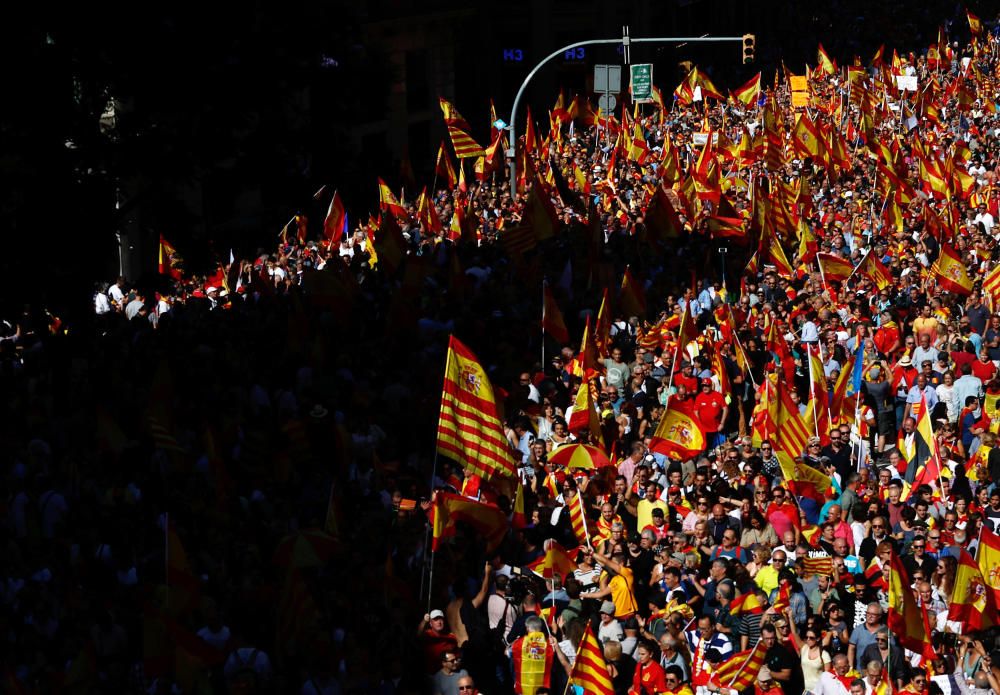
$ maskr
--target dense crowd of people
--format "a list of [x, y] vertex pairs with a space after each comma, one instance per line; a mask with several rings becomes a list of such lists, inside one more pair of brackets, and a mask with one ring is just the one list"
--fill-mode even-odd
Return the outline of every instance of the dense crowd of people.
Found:
[[[548, 129], [533, 127], [517, 145], [518, 190], [507, 184], [501, 145], [455, 177], [441, 160], [432, 191], [409, 203], [383, 191], [381, 214], [347, 232], [296, 216], [274, 248], [224, 262], [209, 276], [186, 273], [176, 249], [161, 245], [162, 287], [134, 287], [124, 277], [95, 291], [93, 320], [69, 325], [30, 307], [0, 335], [7, 449], [0, 603], [4, 688], [13, 692], [537, 693], [594, 690], [579, 679], [582, 643], [596, 639], [614, 693], [747, 693], [999, 693], [993, 572], [971, 573], [999, 519], [1000, 323], [994, 283], [998, 205], [997, 41], [990, 24], [970, 18], [970, 30], [921, 50], [838, 69], [825, 59], [801, 82], [788, 71], [719, 99], [709, 79], [695, 69], [671, 97], [610, 116], [561, 96]], [[480, 480], [433, 450], [449, 334], [471, 347], [490, 377], [511, 455], [510, 469]], [[511, 520], [496, 545], [465, 524], [432, 554], [429, 515], [444, 490], [500, 508]], [[577, 444], [592, 444], [609, 462], [566, 468], [558, 453]], [[916, 93], [894, 89], [907, 75], [918, 78]], [[688, 424], [665, 434], [671, 417]]]

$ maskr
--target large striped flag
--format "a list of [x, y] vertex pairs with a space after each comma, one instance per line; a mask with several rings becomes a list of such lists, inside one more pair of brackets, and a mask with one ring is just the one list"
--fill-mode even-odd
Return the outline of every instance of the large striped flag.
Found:
[[452, 104], [440, 97], [439, 102], [444, 118], [456, 155], [459, 159], [471, 157], [485, 156], [485, 151], [470, 135], [471, 127]]
[[580, 642], [576, 658], [571, 674], [571, 681], [576, 685], [582, 687], [584, 692], [596, 695], [614, 695], [614, 687], [603, 654], [602, 648], [593, 631], [592, 625], [588, 622], [585, 632]]
[[498, 415], [492, 385], [475, 355], [452, 335], [450, 341], [446, 363], [437, 439], [437, 451], [461, 464], [468, 474], [478, 474], [486, 481], [495, 474], [514, 474], [515, 464]]
[[507, 531], [508, 520], [503, 510], [494, 505], [473, 500], [460, 494], [450, 493], [438, 490], [434, 495], [430, 510], [430, 518], [432, 533], [432, 551], [438, 551], [441, 540], [456, 535], [456, 522], [465, 522], [477, 531], [486, 543], [486, 551], [491, 552], [499, 545]]
[[995, 606], [992, 595], [988, 592], [981, 569], [973, 557], [965, 550], [960, 548], [960, 557], [954, 580], [954, 587], [949, 606], [948, 619], [960, 622], [971, 630], [979, 630], [995, 624], [996, 620]]
[[668, 404], [668, 408], [663, 415], [650, 443], [650, 449], [679, 461], [689, 460], [705, 451], [707, 443], [704, 431], [699, 421], [694, 417]]
[[757, 677], [760, 670], [764, 663], [767, 650], [762, 648], [763, 643], [759, 641], [753, 648], [733, 654], [727, 660], [720, 664], [712, 675], [712, 680], [722, 687], [737, 691], [742, 691], [752, 686]]
[[777, 401], [775, 445], [776, 450], [784, 451], [792, 458], [800, 456], [804, 450], [811, 434], [798, 410], [797, 406], [791, 401], [787, 385], [779, 385], [777, 389], [779, 397]]
[[935, 278], [941, 287], [954, 293], [965, 296], [971, 294], [973, 285], [961, 256], [953, 247], [942, 243], [939, 256], [931, 268], [931, 276]]
[[802, 570], [803, 574], [808, 575], [812, 574], [829, 576], [833, 574], [833, 558], [826, 554], [819, 556], [807, 556], [800, 558], [799, 564]]

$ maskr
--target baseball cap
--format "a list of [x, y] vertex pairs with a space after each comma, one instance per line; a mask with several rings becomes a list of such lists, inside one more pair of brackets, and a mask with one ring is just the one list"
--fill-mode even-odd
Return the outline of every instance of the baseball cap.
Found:
[[600, 613], [608, 614], [613, 616], [616, 612], [616, 608], [615, 604], [611, 601], [603, 601], [600, 607]]
[[444, 613], [441, 609], [436, 609], [431, 611], [429, 615], [430, 619], [443, 618], [445, 617]]

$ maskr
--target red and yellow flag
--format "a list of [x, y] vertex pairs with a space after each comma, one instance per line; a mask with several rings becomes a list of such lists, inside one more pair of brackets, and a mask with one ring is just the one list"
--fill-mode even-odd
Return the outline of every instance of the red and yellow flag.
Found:
[[450, 340], [446, 364], [437, 440], [437, 451], [462, 465], [467, 474], [479, 474], [485, 481], [497, 474], [514, 474], [515, 466], [497, 411], [492, 385], [476, 357], [467, 347], [452, 336]]
[[925, 609], [917, 605], [916, 599], [911, 588], [911, 581], [899, 555], [894, 550], [891, 555], [888, 594], [889, 608], [887, 618], [887, 625], [890, 631], [894, 633], [901, 646], [920, 654], [930, 645], [930, 631]]
[[452, 104], [440, 97], [439, 102], [444, 118], [456, 155], [459, 159], [484, 156], [486, 151], [471, 137], [471, 127]]
[[954, 588], [949, 606], [948, 619], [960, 622], [971, 630], [980, 630], [996, 623], [996, 610], [992, 595], [987, 589], [981, 569], [972, 556], [965, 549], [960, 549], [960, 557], [954, 580]]
[[731, 616], [736, 617], [745, 614], [759, 614], [763, 613], [764, 607], [756, 593], [754, 591], [750, 591], [732, 600], [729, 605], [729, 612]]
[[477, 531], [486, 542], [486, 549], [489, 553], [499, 545], [507, 531], [508, 521], [503, 511], [494, 505], [476, 501], [459, 494], [437, 491], [434, 496], [430, 510], [430, 517], [432, 532], [432, 551], [438, 551], [441, 540], [455, 535], [457, 522], [467, 523]]
[[825, 502], [825, 493], [832, 483], [830, 477], [805, 463], [796, 461], [784, 450], [775, 450], [778, 459], [789, 490], [795, 495], [809, 497], [821, 503]]
[[993, 311], [1000, 309], [1000, 263], [987, 275], [983, 283], [982, 289], [987, 302]]
[[345, 231], [346, 211], [338, 191], [335, 191], [330, 203], [326, 217], [324, 221], [324, 236], [329, 243], [340, 242], [340, 236]]
[[572, 494], [563, 493], [566, 507], [565, 512], [569, 514], [570, 524], [577, 542], [581, 545], [591, 545], [587, 519], [582, 496], [578, 490], [573, 490]]
[[968, 8], [966, 12], [970, 30], [973, 36], [979, 36], [982, 32], [982, 25], [980, 20], [977, 15], [973, 14]]
[[986, 528], [982, 528], [977, 555], [978, 562], [985, 585], [990, 589], [994, 600], [994, 605], [1000, 605], [1000, 536]]
[[712, 680], [717, 681], [723, 687], [740, 692], [750, 688], [756, 680], [761, 668], [764, 664], [767, 651], [763, 648], [763, 642], [758, 642], [753, 648], [732, 655], [718, 667], [712, 675]]
[[632, 275], [629, 268], [626, 267], [623, 277], [620, 296], [620, 303], [622, 311], [628, 316], [637, 316], [641, 318], [645, 317], [647, 308], [645, 294], [641, 284], [636, 281]]
[[816, 72], [817, 72], [823, 75], [833, 75], [837, 73], [836, 64], [830, 58], [820, 42], [818, 46], [818, 52], [817, 59], [818, 63]]
[[380, 210], [388, 212], [397, 218], [406, 219], [408, 216], [406, 210], [397, 199], [387, 184], [380, 178], [378, 178], [380, 205]]
[[552, 539], [547, 539], [544, 543], [545, 554], [537, 560], [529, 564], [528, 568], [545, 579], [552, 579], [557, 575], [564, 580], [569, 575], [577, 568], [576, 559], [578, 548], [568, 550]]
[[457, 183], [457, 177], [455, 171], [445, 148], [443, 139], [440, 144], [435, 169], [435, 175], [442, 178], [447, 182], [448, 190], [453, 190]]
[[550, 336], [556, 341], [562, 344], [568, 343], [570, 339], [569, 332], [567, 328], [561, 311], [549, 287], [546, 283], [544, 287], [544, 299], [541, 324], [544, 332]]
[[574, 403], [573, 410], [566, 428], [572, 433], [577, 433], [584, 430], [589, 431], [593, 444], [603, 447], [604, 443], [598, 412], [594, 406], [589, 380], [583, 380], [580, 385]]
[[650, 443], [650, 449], [679, 461], [691, 459], [705, 451], [707, 444], [705, 434], [701, 425], [696, 418], [668, 405], [668, 409], [664, 413]]
[[751, 107], [755, 105], [759, 99], [761, 88], [761, 73], [759, 72], [743, 85], [735, 90], [730, 92], [732, 99], [741, 103], [747, 107]]
[[876, 256], [869, 252], [857, 267], [856, 272], [874, 283], [881, 290], [889, 286], [893, 283], [893, 277], [889, 271]]
[[952, 247], [942, 242], [939, 259], [931, 266], [931, 274], [942, 288], [964, 297], [972, 293], [973, 283], [969, 276], [965, 265], [959, 253]]
[[183, 279], [183, 260], [174, 247], [160, 234], [159, 241], [159, 273], [163, 275], [167, 275], [174, 279], [179, 280]]
[[526, 528], [528, 523], [525, 510], [524, 489], [523, 483], [518, 480], [512, 507], [511, 528], [518, 530]]
[[825, 280], [835, 280], [839, 282], [843, 282], [849, 278], [854, 272], [854, 266], [847, 260], [839, 257], [832, 254], [819, 252], [817, 258], [821, 272]]
[[596, 695], [614, 695], [615, 690], [604, 657], [603, 650], [594, 633], [592, 627], [588, 622], [585, 632], [581, 640], [571, 674], [571, 682], [582, 687], [584, 692]]

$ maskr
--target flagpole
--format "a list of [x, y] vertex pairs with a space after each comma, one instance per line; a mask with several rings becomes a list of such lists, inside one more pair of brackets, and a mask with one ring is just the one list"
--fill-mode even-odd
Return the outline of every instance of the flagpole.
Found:
[[592, 548], [584, 505], [583, 504], [583, 493], [577, 486], [577, 498], [579, 506], [587, 544], [588, 548]]
[[169, 584], [169, 512], [165, 512], [164, 516], [165, 522], [164, 526], [165, 552], [165, 586], [167, 590], [165, 593], [165, 608], [169, 610], [170, 597]]
[[545, 310], [546, 306], [546, 281], [543, 273], [542, 284], [542, 304], [541, 313], [542, 317], [541, 326], [541, 369], [544, 373], [545, 365], [545, 324], [546, 314]]

